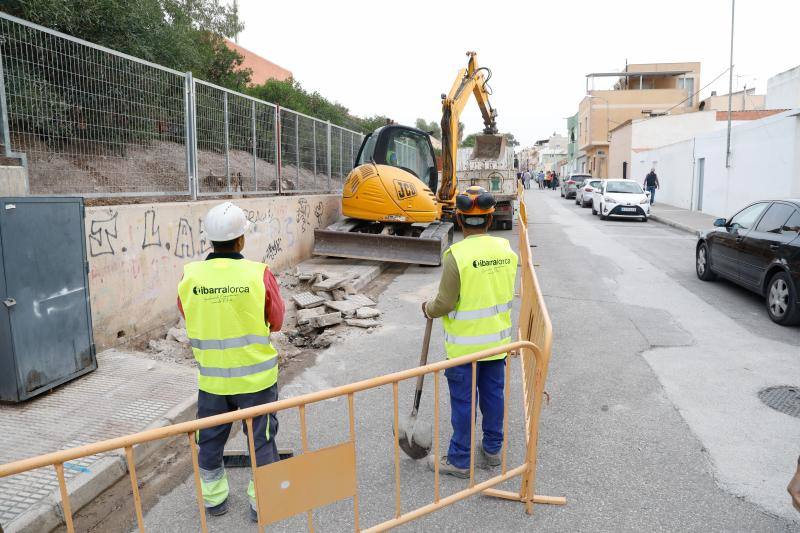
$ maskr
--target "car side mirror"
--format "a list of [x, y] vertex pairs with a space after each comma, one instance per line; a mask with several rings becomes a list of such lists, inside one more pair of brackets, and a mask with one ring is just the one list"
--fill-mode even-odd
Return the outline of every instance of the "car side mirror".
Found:
[[718, 218], [714, 220], [713, 225], [716, 227], [725, 227], [727, 222], [725, 218]]

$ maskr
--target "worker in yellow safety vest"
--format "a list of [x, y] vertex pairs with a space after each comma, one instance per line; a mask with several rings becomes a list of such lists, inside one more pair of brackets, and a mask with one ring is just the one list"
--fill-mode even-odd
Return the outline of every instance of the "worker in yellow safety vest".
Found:
[[[266, 264], [247, 260], [241, 255], [249, 222], [241, 208], [228, 201], [212, 208], [205, 217], [203, 226], [206, 237], [212, 242], [213, 250], [204, 261], [191, 262], [184, 266], [183, 278], [178, 286], [178, 306], [185, 318], [187, 331], [198, 368], [198, 418], [208, 417], [277, 400], [278, 354], [270, 342], [270, 333], [282, 329], [284, 306], [276, 279]], [[202, 492], [207, 512], [214, 516], [226, 514], [229, 490], [228, 482], [223, 463], [223, 451], [231, 429], [231, 423], [197, 431], [196, 438], [199, 448], [199, 463]], [[278, 429], [278, 419], [272, 414], [253, 418], [253, 436], [258, 467], [279, 460], [275, 439]], [[255, 521], [257, 516], [254, 484], [251, 478], [247, 491], [251, 503], [250, 516]]]
[[[488, 235], [496, 199], [482, 187], [473, 186], [456, 196], [456, 218], [463, 231], [464, 239], [451, 245], [443, 257], [441, 278], [436, 298], [422, 304], [423, 313], [429, 318], [442, 317], [447, 358], [452, 359], [512, 342], [511, 313], [518, 259], [507, 239]], [[477, 402], [482, 414], [481, 466], [493, 467], [501, 463], [500, 453], [503, 440], [503, 406], [506, 354], [499, 354], [479, 361], [476, 366]], [[440, 472], [464, 478], [468, 477], [471, 452], [470, 445], [470, 426], [472, 383], [472, 364], [466, 364], [445, 370], [449, 388], [453, 432], [447, 455], [442, 457], [429, 456], [429, 465], [433, 470], [436, 460], [440, 465]]]

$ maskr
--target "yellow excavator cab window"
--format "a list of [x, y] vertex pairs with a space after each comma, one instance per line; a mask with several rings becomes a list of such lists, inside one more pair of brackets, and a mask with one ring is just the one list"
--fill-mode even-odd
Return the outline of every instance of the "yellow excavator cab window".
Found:
[[413, 131], [401, 129], [393, 129], [388, 132], [389, 136], [385, 145], [385, 164], [393, 166], [409, 171], [430, 187], [429, 181], [431, 174], [431, 168], [435, 168], [435, 161], [431, 152], [429, 141], [425, 135]]

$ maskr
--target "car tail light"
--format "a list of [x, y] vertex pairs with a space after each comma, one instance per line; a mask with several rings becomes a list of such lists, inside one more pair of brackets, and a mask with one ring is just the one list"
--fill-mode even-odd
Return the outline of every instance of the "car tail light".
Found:
[[593, 189], [590, 187], [588, 187], [583, 190], [586, 192], [592, 192]]
[[576, 182], [572, 180], [570, 180], [566, 182], [568, 183], [566, 184], [575, 184]]

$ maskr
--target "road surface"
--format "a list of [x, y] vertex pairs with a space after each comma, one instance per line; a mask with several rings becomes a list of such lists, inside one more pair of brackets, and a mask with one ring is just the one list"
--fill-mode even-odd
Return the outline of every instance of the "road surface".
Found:
[[[686, 531], [800, 531], [800, 523], [784, 489], [800, 453], [800, 420], [766, 408], [755, 395], [762, 387], [800, 382], [800, 329], [775, 326], [766, 316], [762, 300], [726, 282], [705, 283], [696, 279], [693, 269], [694, 237], [653, 222], [602, 221], [550, 191], [527, 190], [534, 258], [556, 334], [547, 388], [552, 402], [543, 409], [536, 493], [567, 496], [567, 507], [536, 506], [535, 516], [526, 516], [519, 504], [482, 497], [470, 499], [405, 526], [406, 531]], [[386, 313], [380, 330], [336, 346], [321, 355], [315, 365], [282, 386], [283, 398], [415, 366], [424, 324], [418, 304], [436, 291], [439, 268], [410, 267], [387, 288], [378, 305]], [[392, 517], [395, 508], [391, 423], [391, 388], [356, 396], [358, 471], [362, 528]], [[145, 516], [151, 530], [178, 532], [197, 531], [196, 505], [191, 478], [161, 499]], [[309, 407], [310, 444], [315, 450], [347, 439], [346, 401], [337, 401]], [[246, 485], [249, 469], [231, 470], [231, 511], [224, 517], [209, 519], [210, 531], [255, 530], [247, 521]], [[403, 511], [432, 501], [432, 476], [423, 463], [402, 459]], [[314, 512], [318, 531], [352, 531], [352, 503], [345, 500]], [[515, 387], [510, 398], [510, 457], [513, 465], [522, 458], [519, 391]], [[279, 445], [300, 448], [296, 412], [282, 414]], [[307, 526], [303, 515], [268, 528], [273, 531], [300, 531]], [[442, 381], [443, 449], [449, 435], [446, 387]], [[441, 330], [437, 327], [432, 341], [431, 360], [443, 357]], [[420, 416], [432, 414], [432, 384], [428, 380]], [[401, 412], [410, 407], [411, 383], [400, 388]], [[443, 479], [443, 495], [463, 487], [461, 480]], [[513, 240], [512, 232], [497, 232]]]

